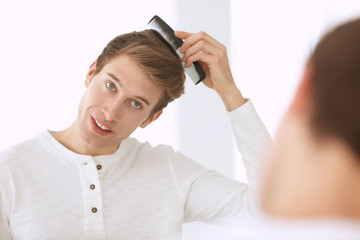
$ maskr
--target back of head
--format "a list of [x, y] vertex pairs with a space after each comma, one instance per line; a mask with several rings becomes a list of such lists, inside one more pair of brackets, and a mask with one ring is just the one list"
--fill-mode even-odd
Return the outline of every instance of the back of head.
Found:
[[324, 36], [315, 49], [310, 59], [313, 65], [313, 80], [310, 84], [311, 97], [310, 104], [312, 108], [312, 122], [313, 128], [320, 136], [325, 135], [330, 135], [338, 137], [342, 140], [360, 157], [360, 18], [339, 26]]
[[305, 69], [304, 74], [293, 103], [279, 128], [275, 145], [269, 155], [269, 159], [266, 164], [265, 175], [262, 181], [262, 206], [264, 211], [271, 216], [302, 219], [311, 218], [359, 218], [360, 214], [359, 202], [360, 198], [359, 186], [360, 178], [359, 172], [360, 166], [360, 69], [360, 19], [339, 26], [324, 36], [317, 45]]
[[133, 32], [121, 35], [118, 36], [108, 43], [98, 58], [95, 73], [96, 74], [101, 71], [104, 66], [113, 58], [125, 53], [132, 58], [146, 74], [148, 74], [153, 81], [165, 91], [163, 96], [153, 110], [155, 112], [162, 109], [167, 106], [168, 103], [179, 97], [184, 93], [185, 71], [178, 55], [160, 34], [154, 30], [145, 30], [138, 32]]

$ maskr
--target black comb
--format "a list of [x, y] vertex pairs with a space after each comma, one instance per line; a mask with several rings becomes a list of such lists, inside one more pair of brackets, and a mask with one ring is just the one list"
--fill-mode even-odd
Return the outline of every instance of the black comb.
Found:
[[[155, 30], [159, 32], [162, 37], [167, 41], [176, 52], [179, 56], [181, 59], [183, 55], [180, 51], [180, 50], [183, 43], [183, 40], [175, 36], [174, 31], [166, 22], [162, 20], [159, 16], [155, 15], [148, 23], [149, 27], [150, 28]], [[199, 62], [195, 61], [189, 68], [185, 68], [186, 73], [191, 79], [195, 84], [197, 84], [203, 80], [206, 76], [206, 75], [202, 67]]]

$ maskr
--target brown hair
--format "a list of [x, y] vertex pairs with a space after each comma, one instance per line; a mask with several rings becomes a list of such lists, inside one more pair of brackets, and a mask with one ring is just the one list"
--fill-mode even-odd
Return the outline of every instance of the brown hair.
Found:
[[154, 113], [166, 107], [168, 103], [179, 97], [184, 93], [185, 71], [179, 57], [173, 48], [169, 44], [157, 31], [148, 29], [143, 31], [127, 33], [116, 37], [108, 43], [98, 58], [96, 66], [95, 74], [101, 71], [106, 64], [113, 58], [122, 54], [126, 54], [131, 57], [134, 61], [138, 63], [142, 70], [149, 75], [152, 80], [164, 90], [164, 94], [152, 111]]
[[317, 132], [334, 135], [345, 141], [356, 154], [360, 157], [360, 18], [339, 26], [325, 36], [318, 44], [313, 53], [310, 60], [314, 66], [313, 79], [310, 86], [311, 90], [311, 98], [313, 110], [312, 117], [312, 124]]

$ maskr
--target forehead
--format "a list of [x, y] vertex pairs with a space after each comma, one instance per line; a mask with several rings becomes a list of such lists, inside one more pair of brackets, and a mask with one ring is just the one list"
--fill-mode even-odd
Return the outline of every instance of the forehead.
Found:
[[130, 97], [132, 95], [137, 95], [145, 98], [149, 100], [150, 105], [156, 105], [163, 95], [163, 91], [161, 87], [154, 82], [151, 78], [141, 67], [135, 60], [128, 55], [122, 54], [111, 59], [108, 62], [100, 72], [103, 76], [108, 77], [114, 76], [121, 87], [121, 90]]

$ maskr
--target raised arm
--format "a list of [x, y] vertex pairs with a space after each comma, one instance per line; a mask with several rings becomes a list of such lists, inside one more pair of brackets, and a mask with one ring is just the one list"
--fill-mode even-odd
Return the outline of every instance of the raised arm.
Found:
[[192, 62], [199, 61], [205, 71], [207, 76], [203, 83], [210, 88], [215, 90], [222, 100], [228, 112], [229, 117], [238, 148], [243, 157], [243, 160], [247, 171], [248, 181], [249, 185], [228, 179], [213, 171], [206, 171], [202, 174], [193, 182], [188, 194], [185, 212], [185, 221], [205, 221], [222, 218], [235, 215], [245, 211], [255, 212], [257, 208], [257, 204], [259, 199], [258, 194], [257, 181], [262, 163], [262, 155], [267, 146], [271, 141], [270, 137], [264, 125], [254, 109], [251, 101], [244, 98], [234, 82], [229, 63], [225, 46], [204, 32], [200, 32], [195, 34], [176, 31], [176, 36], [183, 39], [184, 43], [180, 51], [184, 54], [182, 59], [185, 63], [185, 67], [190, 66]]
[[215, 90], [222, 100], [227, 110], [231, 111], [243, 105], [246, 101], [237, 87], [235, 83], [231, 72], [227, 54], [226, 47], [203, 31], [195, 34], [185, 32], [175, 31], [176, 36], [184, 40], [184, 42], [180, 51], [184, 54], [182, 59], [185, 63], [185, 67], [189, 67], [194, 61], [199, 61], [205, 71], [207, 77], [202, 81], [206, 86]]

